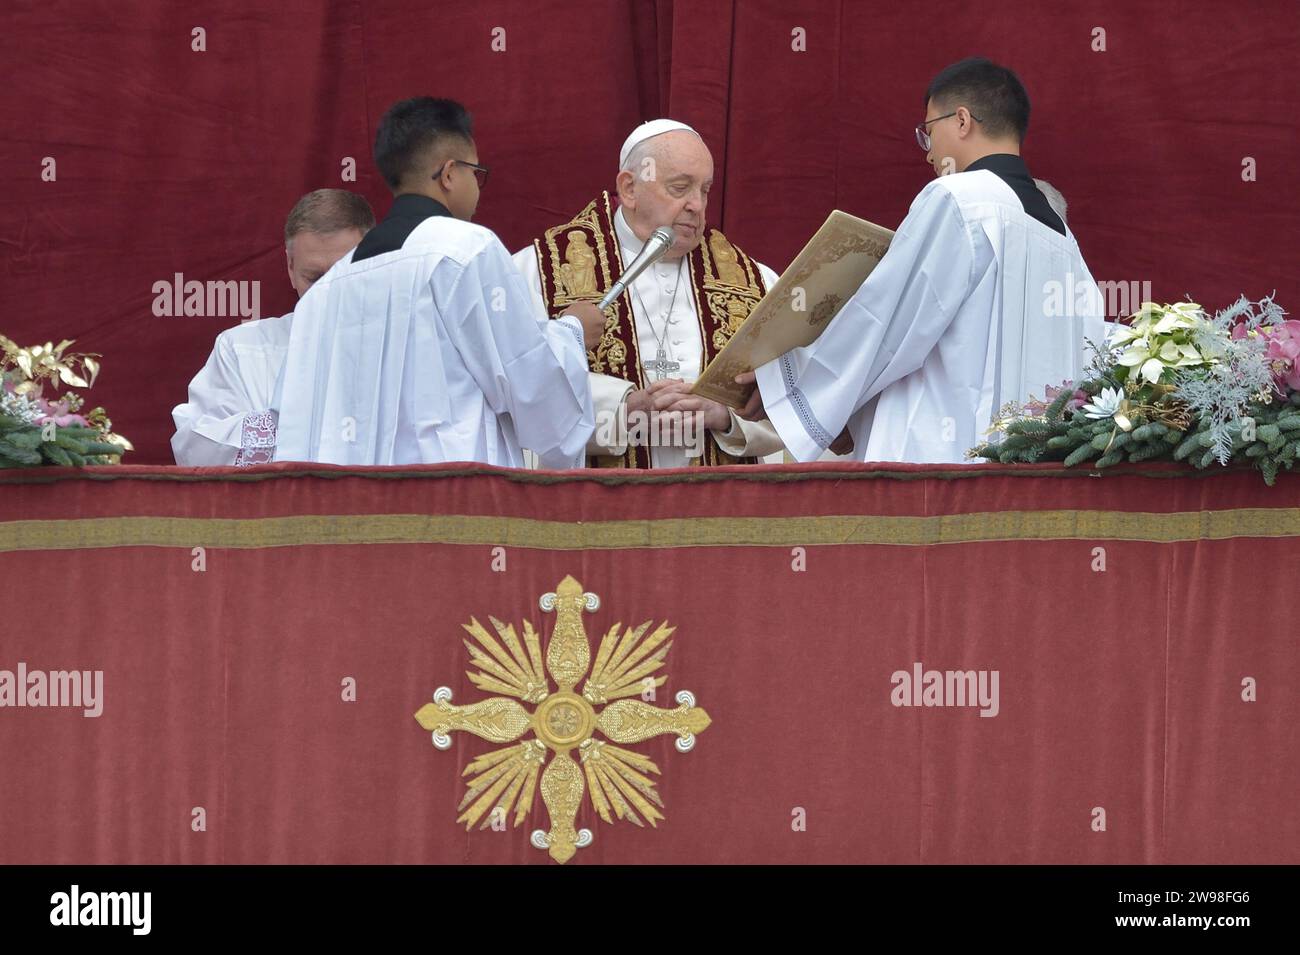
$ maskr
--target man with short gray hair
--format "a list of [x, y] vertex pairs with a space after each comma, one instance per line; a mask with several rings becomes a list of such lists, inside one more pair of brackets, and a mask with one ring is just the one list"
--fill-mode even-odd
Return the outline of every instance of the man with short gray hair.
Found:
[[[190, 383], [187, 403], [177, 406], [172, 413], [177, 430], [170, 441], [177, 464], [184, 466], [245, 466], [272, 461], [275, 438], [275, 415], [268, 409], [288, 346], [293, 313], [245, 323], [219, 333], [208, 361]], [[290, 282], [299, 298], [376, 225], [373, 211], [363, 196], [341, 189], [318, 189], [300, 198], [287, 217], [285, 228], [286, 264]]]
[[285, 247], [290, 280], [299, 297], [367, 234], [376, 224], [375, 216], [367, 200], [360, 195], [341, 189], [318, 189], [302, 197], [290, 212], [285, 224]]
[[1061, 218], [1062, 222], [1066, 222], [1067, 203], [1062, 193], [1047, 181], [1040, 179], [1034, 179], [1033, 182], [1038, 189], [1046, 198], [1051, 208]]

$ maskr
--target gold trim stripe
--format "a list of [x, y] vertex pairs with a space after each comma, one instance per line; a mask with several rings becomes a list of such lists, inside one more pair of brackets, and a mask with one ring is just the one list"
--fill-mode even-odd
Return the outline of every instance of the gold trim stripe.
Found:
[[[1251, 465], [1232, 465], [1226, 468], [1160, 467], [1168, 462], [1137, 464], [1120, 463], [1101, 470], [1084, 466], [1066, 468], [1059, 464], [999, 465], [988, 462], [964, 465], [936, 465], [934, 469], [901, 470], [890, 464], [867, 466], [787, 465], [779, 469], [746, 465], [684, 469], [676, 474], [632, 469], [583, 469], [553, 472], [479, 465], [451, 468], [441, 465], [411, 471], [402, 467], [336, 467], [260, 465], [242, 469], [226, 468], [191, 469], [148, 465], [133, 466], [41, 467], [0, 469], [0, 484], [46, 485], [70, 481], [137, 481], [194, 484], [244, 484], [295, 479], [438, 480], [467, 477], [494, 477], [514, 483], [544, 485], [594, 483], [610, 486], [629, 484], [663, 485], [731, 481], [786, 484], [813, 481], [975, 480], [994, 477], [1033, 478], [1116, 478], [1129, 476], [1157, 479], [1208, 479], [1256, 470]], [[1300, 480], [1300, 474], [1281, 472], [1278, 481]]]
[[1300, 536], [1300, 508], [1244, 508], [1167, 513], [1079, 510], [985, 512], [924, 517], [861, 515], [726, 518], [672, 518], [586, 522], [562, 522], [499, 516], [398, 514], [376, 515], [318, 515], [241, 519], [183, 518], [132, 516], [54, 520], [0, 522], [0, 552], [146, 546], [191, 548], [196, 546], [247, 549], [308, 545], [401, 543], [494, 545], [556, 550], [749, 546], [775, 547], [878, 544], [908, 546], [1010, 540], [1123, 540], [1161, 543], [1239, 538], [1283, 538]]

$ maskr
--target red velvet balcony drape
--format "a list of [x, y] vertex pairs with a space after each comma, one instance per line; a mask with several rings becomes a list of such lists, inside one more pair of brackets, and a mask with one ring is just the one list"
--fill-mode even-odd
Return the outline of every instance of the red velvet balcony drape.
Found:
[[[675, 629], [653, 705], [668, 708], [687, 689], [713, 721], [684, 755], [667, 735], [625, 746], [655, 762], [664, 818], [656, 827], [602, 822], [584, 801], [576, 822], [596, 835], [570, 864], [699, 862], [1078, 863], [1295, 863], [1300, 860], [1295, 558], [1300, 541], [1300, 478], [1284, 473], [1270, 490], [1253, 471], [1200, 475], [1165, 465], [1094, 476], [1053, 466], [868, 467], [827, 465], [612, 474], [525, 472], [455, 465], [399, 470], [274, 465], [247, 471], [133, 467], [0, 473], [0, 574], [7, 583], [0, 672], [102, 671], [101, 715], [54, 706], [0, 707], [0, 863], [548, 862], [527, 838], [548, 819], [538, 793], [522, 827], [468, 832], [456, 822], [467, 765], [499, 745], [459, 731], [441, 752], [413, 716], [444, 685], [460, 706], [492, 696], [470, 683], [465, 623], [533, 623], [547, 645], [555, 620], [537, 601], [570, 574], [601, 603], [583, 618], [592, 653], [611, 626], [666, 622]], [[895, 673], [922, 670], [999, 673], [995, 716], [985, 706], [895, 706]]]

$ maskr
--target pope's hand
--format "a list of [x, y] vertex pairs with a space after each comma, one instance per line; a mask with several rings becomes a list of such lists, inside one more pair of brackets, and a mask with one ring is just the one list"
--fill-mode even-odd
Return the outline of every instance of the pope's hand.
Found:
[[629, 392], [625, 400], [627, 416], [630, 420], [634, 414], [639, 413], [649, 417], [653, 410], [654, 401], [650, 389], [637, 389]]
[[690, 393], [691, 384], [679, 379], [664, 379], [653, 383], [648, 390], [653, 402], [654, 411], [662, 413], [675, 412], [697, 415], [701, 424], [710, 430], [725, 432], [731, 428], [731, 418], [729, 409], [721, 403]]
[[763, 399], [756, 382], [756, 373], [751, 371], [743, 373], [735, 377], [734, 381], [738, 384], [744, 386], [752, 386], [752, 390], [748, 395], [745, 406], [737, 412], [738, 416], [750, 421], [760, 421], [767, 417], [763, 404]]
[[[624, 401], [629, 432], [637, 431], [642, 435], [643, 440], [631, 443], [646, 445], [651, 443], [651, 434], [658, 435], [664, 431], [663, 426], [658, 422], [654, 407], [654, 396], [650, 389], [636, 389], [629, 392]], [[665, 439], [669, 436], [664, 434]]]
[[[637, 428], [637, 415], [642, 416], [640, 429], [644, 435], [644, 444], [652, 443], [652, 438], [671, 444], [680, 444], [684, 437], [685, 416], [680, 409], [668, 409], [661, 412], [657, 406], [657, 400], [667, 392], [677, 394], [677, 390], [668, 388], [669, 384], [684, 385], [678, 379], [666, 379], [654, 383], [648, 388], [629, 391], [625, 399], [626, 415], [629, 431]], [[697, 420], [695, 427], [697, 434], [703, 425]]]
[[577, 301], [566, 307], [562, 314], [578, 318], [582, 324], [584, 332], [585, 346], [588, 351], [594, 350], [599, 343], [606, 323], [606, 316], [594, 303], [587, 301]]

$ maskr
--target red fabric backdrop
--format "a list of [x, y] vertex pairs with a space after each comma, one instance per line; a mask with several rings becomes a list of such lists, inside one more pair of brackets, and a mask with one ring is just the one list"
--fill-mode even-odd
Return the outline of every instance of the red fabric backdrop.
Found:
[[[102, 715], [85, 719], [77, 709], [0, 709], [0, 863], [323, 862], [549, 862], [526, 838], [548, 818], [537, 794], [524, 827], [469, 832], [455, 822], [468, 762], [500, 746], [462, 732], [440, 753], [412, 716], [444, 684], [461, 706], [492, 696], [470, 685], [463, 622], [532, 622], [547, 641], [557, 620], [536, 602], [569, 573], [602, 602], [583, 622], [592, 649], [615, 622], [675, 626], [656, 707], [688, 688], [713, 721], [684, 756], [665, 735], [627, 747], [656, 761], [665, 818], [655, 829], [600, 822], [585, 801], [577, 822], [597, 836], [571, 863], [1300, 863], [1299, 658], [1295, 651], [1294, 557], [1300, 537], [1300, 475], [1283, 474], [1270, 490], [1254, 471], [1203, 475], [1178, 466], [1120, 467], [1099, 478], [1053, 466], [754, 467], [605, 475], [522, 472], [457, 464], [402, 470], [275, 465], [246, 472], [132, 467], [0, 474], [0, 573], [18, 593], [0, 639], [0, 670], [103, 670]], [[984, 719], [972, 708], [894, 707], [890, 675], [920, 661], [927, 669], [998, 670], [999, 713]], [[1242, 701], [1243, 678], [1258, 681], [1258, 702]], [[191, 831], [192, 808], [206, 809], [207, 831]], [[356, 679], [356, 702], [341, 701], [344, 677]], [[1095, 806], [1106, 810], [1106, 831], [1092, 831]], [[796, 808], [806, 811], [806, 831], [792, 829]]]
[[[284, 215], [303, 192], [323, 186], [354, 185], [384, 214], [389, 199], [369, 159], [375, 122], [392, 100], [423, 92], [460, 98], [475, 112], [481, 158], [494, 169], [477, 217], [514, 249], [612, 183], [619, 142], [636, 122], [665, 114], [696, 124], [713, 150], [720, 180], [708, 216], [761, 260], [780, 270], [834, 206], [892, 226], [930, 175], [912, 138], [926, 84], [939, 67], [979, 52], [1017, 68], [1036, 104], [1025, 153], [1035, 173], [1058, 186], [1070, 202], [1070, 220], [1098, 280], [1150, 281], [1155, 298], [1192, 296], [1211, 306], [1276, 290], [1282, 304], [1300, 308], [1294, 241], [1299, 213], [1293, 83], [1280, 78], [1300, 57], [1300, 22], [1293, 0], [1261, 0], [1239, 10], [1211, 0], [980, 3], [940, 10], [928, 5], [774, 0], [612, 0], [584, 3], [537, 0], [433, 4], [411, 0], [176, 4], [157, 2], [7, 3], [0, 26], [4, 92], [0, 102], [1, 331], [23, 344], [66, 337], [105, 356], [106, 371], [94, 395], [137, 446], [136, 463], [170, 462], [171, 410], [229, 318], [155, 318], [152, 285], [181, 271], [188, 280], [260, 280], [262, 314], [281, 314], [293, 306], [281, 242]], [[357, 183], [340, 182], [344, 157], [356, 159]], [[1243, 157], [1257, 162], [1258, 182], [1241, 181]], [[807, 52], [791, 51], [793, 29], [805, 29]], [[206, 52], [190, 49], [194, 27], [206, 30]], [[56, 159], [57, 181], [40, 179], [46, 156]], [[491, 49], [495, 27], [505, 29], [505, 51]], [[1105, 30], [1106, 52], [1091, 49], [1097, 27]]]

